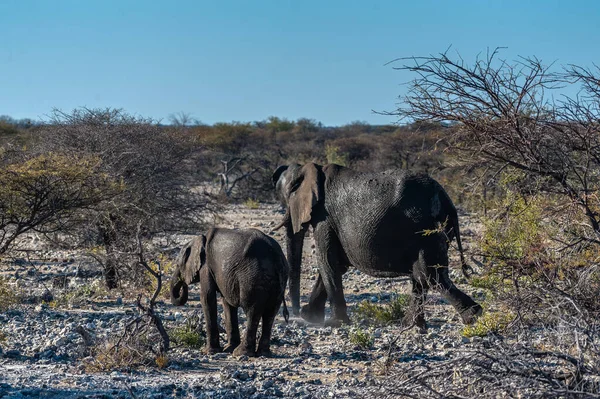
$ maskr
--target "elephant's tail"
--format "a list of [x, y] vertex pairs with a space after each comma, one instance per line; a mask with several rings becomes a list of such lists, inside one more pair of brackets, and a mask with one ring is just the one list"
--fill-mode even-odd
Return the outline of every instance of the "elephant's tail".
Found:
[[452, 222], [456, 237], [457, 245], [459, 251], [462, 271], [465, 278], [469, 279], [474, 271], [472, 267], [466, 262], [460, 236], [458, 216], [455, 210], [452, 216]]
[[[281, 291], [283, 294], [283, 316], [287, 324], [289, 321], [289, 313], [286, 302], [285, 297], [285, 292], [289, 277], [289, 264], [286, 257], [280, 247], [277, 244], [280, 261], [283, 266], [285, 270], [280, 275], [280, 283]], [[286, 217], [284, 218], [284, 222], [287, 220], [288, 214], [286, 211]]]
[[462, 272], [465, 278], [469, 279], [474, 272], [473, 268], [466, 262], [462, 245], [460, 234], [458, 215], [455, 207], [451, 200], [445, 191], [442, 189], [443, 195], [439, 196], [446, 202], [446, 206], [448, 211], [449, 224], [447, 234], [451, 242], [452, 233], [455, 237], [457, 242], [457, 247], [459, 251]]
[[285, 299], [285, 296], [283, 299], [283, 316], [287, 324], [289, 321], [289, 313]]

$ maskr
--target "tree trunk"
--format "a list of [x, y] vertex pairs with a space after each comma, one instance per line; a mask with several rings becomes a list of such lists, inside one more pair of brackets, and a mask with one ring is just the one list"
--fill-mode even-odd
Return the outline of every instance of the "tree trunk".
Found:
[[113, 219], [112, 215], [109, 215], [108, 220], [105, 220], [99, 224], [99, 231], [101, 240], [107, 255], [104, 267], [104, 274], [106, 287], [109, 289], [114, 289], [118, 287], [117, 261], [115, 252], [116, 238], [117, 235], [113, 223]]

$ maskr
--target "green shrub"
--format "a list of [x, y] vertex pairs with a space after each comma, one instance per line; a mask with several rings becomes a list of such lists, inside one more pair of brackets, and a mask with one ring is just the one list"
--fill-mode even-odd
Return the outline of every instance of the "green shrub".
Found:
[[526, 286], [532, 278], [545, 274], [549, 268], [555, 268], [561, 254], [553, 249], [552, 241], [559, 233], [557, 226], [549, 223], [544, 219], [544, 214], [553, 204], [550, 198], [537, 195], [527, 196], [509, 189], [511, 175], [500, 180], [504, 191], [502, 200], [497, 203], [496, 210], [483, 220], [484, 228], [480, 244], [481, 251], [487, 261], [483, 276], [479, 280], [475, 279], [473, 285], [499, 292], [510, 290], [509, 284], [518, 281]]
[[466, 337], [472, 337], [476, 336], [483, 337], [493, 333], [499, 333], [505, 330], [509, 323], [514, 319], [514, 315], [510, 312], [491, 312], [487, 311], [472, 325], [466, 326], [463, 328], [462, 335]]
[[258, 209], [260, 204], [260, 203], [258, 200], [250, 198], [248, 198], [244, 203], [245, 206], [250, 209]]
[[18, 297], [15, 292], [15, 288], [10, 286], [5, 278], [0, 277], [0, 312], [7, 311], [9, 308], [18, 303]]
[[350, 343], [362, 349], [369, 349], [373, 346], [374, 342], [374, 338], [373, 334], [369, 331], [364, 329], [352, 329], [348, 335]]
[[192, 318], [188, 318], [184, 326], [172, 329], [169, 333], [170, 338], [174, 343], [195, 349], [201, 349], [205, 344], [205, 337], [201, 334], [199, 326], [199, 318], [194, 317]]
[[76, 305], [80, 305], [93, 298], [108, 296], [108, 292], [101, 280], [97, 280], [91, 283], [83, 285], [73, 290], [64, 292], [54, 296], [54, 299], [45, 303], [51, 308], [67, 308]]
[[359, 303], [355, 308], [354, 313], [358, 318], [370, 324], [381, 325], [387, 325], [401, 320], [404, 316], [410, 300], [410, 296], [405, 294], [401, 294], [392, 299], [389, 303], [383, 305], [379, 305], [366, 300]]
[[496, 275], [492, 275], [487, 274], [479, 276], [473, 276], [469, 279], [469, 283], [472, 287], [486, 289], [494, 292], [497, 288], [501, 286], [502, 282], [501, 278]]
[[535, 195], [527, 195], [513, 188], [523, 185], [524, 176], [521, 171], [503, 172], [499, 180], [500, 199], [495, 200], [493, 205], [496, 210], [488, 217], [483, 219], [484, 229], [481, 245], [482, 251], [490, 258], [494, 259], [499, 265], [504, 266], [514, 262], [526, 263], [529, 258], [536, 258], [540, 256], [540, 249], [547, 247], [546, 238], [554, 234], [544, 223], [544, 209], [551, 205], [551, 198]]
[[340, 147], [329, 144], [325, 148], [327, 163], [331, 164], [335, 164], [343, 166], [348, 166], [348, 153], [340, 153]]

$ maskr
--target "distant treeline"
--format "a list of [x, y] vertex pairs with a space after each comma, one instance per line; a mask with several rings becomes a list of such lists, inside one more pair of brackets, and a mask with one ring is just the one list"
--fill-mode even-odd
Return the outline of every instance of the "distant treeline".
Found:
[[[228, 197], [243, 199], [249, 198], [266, 199], [270, 197], [270, 174], [279, 165], [292, 162], [336, 163], [367, 171], [394, 168], [404, 168], [438, 174], [446, 168], [443, 151], [447, 146], [443, 139], [449, 127], [438, 123], [415, 123], [403, 126], [391, 125], [373, 125], [362, 122], [355, 122], [341, 126], [326, 126], [312, 119], [302, 118], [295, 121], [277, 117], [271, 117], [263, 121], [247, 122], [216, 123], [212, 125], [196, 124], [192, 126], [172, 125], [162, 125], [149, 121], [148, 126], [171, 130], [177, 130], [197, 148], [194, 160], [198, 165], [195, 180], [221, 182], [226, 173], [230, 184], [235, 181], [237, 187], [226, 193]], [[53, 122], [35, 123], [29, 120], [17, 120], [3, 115], [0, 119], [0, 143], [33, 144], [39, 140], [37, 132], [52, 130]]]

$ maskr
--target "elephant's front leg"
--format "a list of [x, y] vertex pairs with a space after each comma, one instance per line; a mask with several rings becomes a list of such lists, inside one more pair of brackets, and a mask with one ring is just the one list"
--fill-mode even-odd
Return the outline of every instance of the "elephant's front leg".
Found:
[[292, 224], [288, 223], [286, 226], [287, 244], [287, 258], [290, 266], [288, 282], [292, 308], [292, 313], [297, 317], [300, 313], [300, 285], [301, 267], [303, 246], [306, 230], [302, 230], [297, 233], [293, 232]]
[[231, 305], [223, 298], [223, 306], [225, 318], [225, 324], [228, 342], [224, 349], [227, 352], [232, 352], [240, 343], [240, 338], [238, 318], [238, 308]]
[[[318, 259], [320, 263], [319, 269], [321, 278], [331, 306], [332, 312], [330, 319], [325, 324], [332, 325], [336, 326], [341, 324], [350, 322], [347, 312], [347, 308], [342, 285], [342, 275], [347, 269], [347, 265], [342, 265], [340, 256], [343, 252], [341, 245], [334, 231], [326, 223], [321, 223], [314, 229], [315, 239], [317, 246]], [[318, 303], [313, 304], [318, 310]]]
[[327, 293], [320, 272], [311, 292], [308, 304], [302, 307], [301, 314], [302, 318], [312, 323], [320, 323], [324, 322], [325, 314], [325, 307], [327, 300]]
[[217, 288], [216, 283], [209, 271], [208, 267], [203, 267], [200, 273], [200, 292], [201, 302], [205, 316], [206, 324], [207, 343], [206, 352], [208, 354], [217, 353], [222, 351], [219, 341], [219, 336], [217, 316], [217, 297], [216, 299]]

